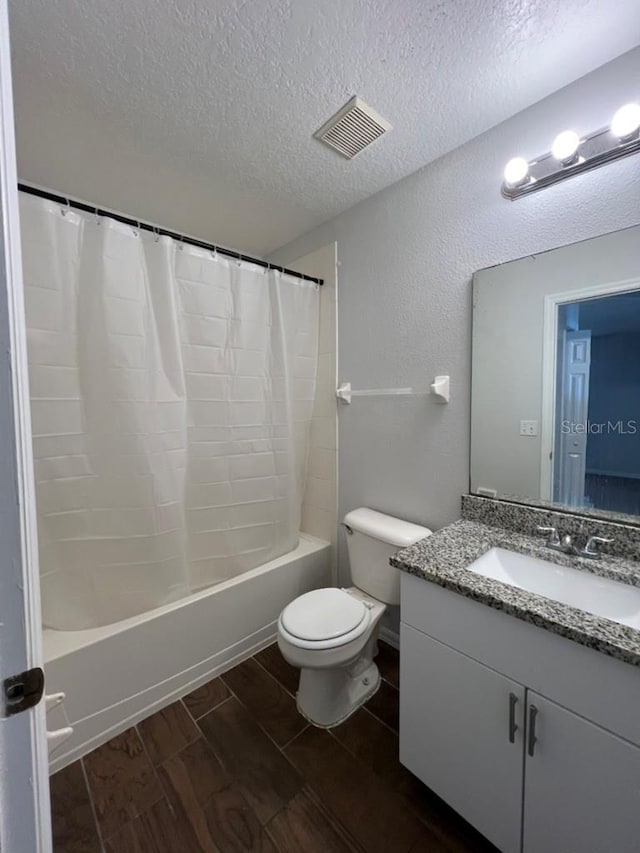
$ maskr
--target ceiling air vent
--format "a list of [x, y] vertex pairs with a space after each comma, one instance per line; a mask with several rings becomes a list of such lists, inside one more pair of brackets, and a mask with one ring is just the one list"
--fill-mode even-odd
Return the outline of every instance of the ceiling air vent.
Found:
[[374, 110], [358, 97], [354, 96], [330, 119], [315, 133], [314, 137], [323, 142], [346, 158], [350, 160], [392, 128], [391, 124], [384, 119]]

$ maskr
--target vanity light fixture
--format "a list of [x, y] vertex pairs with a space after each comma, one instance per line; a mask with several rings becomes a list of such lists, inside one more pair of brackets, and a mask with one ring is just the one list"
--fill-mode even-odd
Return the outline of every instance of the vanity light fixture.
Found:
[[640, 152], [640, 103], [630, 103], [618, 108], [609, 126], [580, 137], [575, 131], [566, 130], [558, 134], [553, 142], [551, 151], [529, 161], [521, 157], [514, 158], [506, 164], [501, 192], [507, 198], [513, 200], [565, 179], [629, 155]]
[[637, 136], [640, 131], [640, 104], [632, 103], [622, 106], [615, 114], [611, 123], [611, 129], [613, 134], [621, 141], [627, 141]]
[[505, 167], [504, 174], [505, 185], [510, 188], [515, 188], [522, 185], [527, 182], [528, 178], [529, 166], [526, 160], [521, 157], [515, 157], [510, 160]]
[[577, 133], [571, 130], [567, 130], [560, 133], [554, 140], [552, 147], [552, 156], [564, 166], [570, 165], [576, 161], [578, 156], [578, 150], [580, 143], [580, 139]]

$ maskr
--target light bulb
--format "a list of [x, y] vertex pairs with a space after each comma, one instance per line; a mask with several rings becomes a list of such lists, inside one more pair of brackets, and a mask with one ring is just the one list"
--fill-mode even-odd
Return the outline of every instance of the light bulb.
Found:
[[568, 165], [575, 160], [580, 142], [578, 134], [570, 130], [566, 130], [557, 135], [552, 146], [552, 153], [553, 157], [564, 165]]
[[528, 177], [529, 166], [526, 160], [521, 157], [514, 157], [506, 165], [504, 172], [504, 178], [506, 186], [510, 188], [514, 188], [525, 183]]
[[630, 139], [637, 134], [640, 129], [640, 105], [636, 103], [629, 103], [618, 109], [613, 117], [611, 124], [611, 132], [622, 141]]

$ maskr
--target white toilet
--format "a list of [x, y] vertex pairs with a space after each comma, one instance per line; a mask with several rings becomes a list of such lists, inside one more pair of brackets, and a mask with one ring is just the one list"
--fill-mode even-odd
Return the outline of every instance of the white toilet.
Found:
[[342, 722], [377, 691], [381, 676], [373, 659], [377, 653], [377, 639], [380, 620], [388, 604], [400, 604], [400, 572], [389, 564], [389, 558], [399, 549], [413, 544], [431, 533], [429, 529], [365, 508], [350, 511], [344, 518], [353, 586], [349, 589], [327, 588], [312, 591], [297, 598], [282, 610], [278, 623], [278, 645], [286, 661], [301, 669], [297, 700], [299, 711], [316, 726], [329, 728]]

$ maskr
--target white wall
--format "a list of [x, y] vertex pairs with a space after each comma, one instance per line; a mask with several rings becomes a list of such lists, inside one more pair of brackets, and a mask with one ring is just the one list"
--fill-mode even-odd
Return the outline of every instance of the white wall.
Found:
[[[423, 398], [356, 399], [350, 407], [339, 407], [339, 475], [340, 515], [355, 506], [366, 505], [437, 528], [459, 517], [460, 496], [469, 486], [471, 277], [475, 270], [638, 223], [640, 219], [640, 155], [635, 155], [512, 203], [500, 197], [499, 188], [505, 162], [514, 155], [532, 157], [548, 150], [555, 134], [568, 126], [581, 133], [606, 125], [618, 105], [640, 97], [640, 47], [587, 76], [274, 253], [272, 258], [287, 262], [337, 239], [340, 266], [339, 321], [339, 379], [350, 381], [354, 389], [408, 385], [425, 389], [435, 374], [450, 373], [453, 397], [449, 406], [438, 406]], [[426, 88], [417, 95], [428, 97]]]

